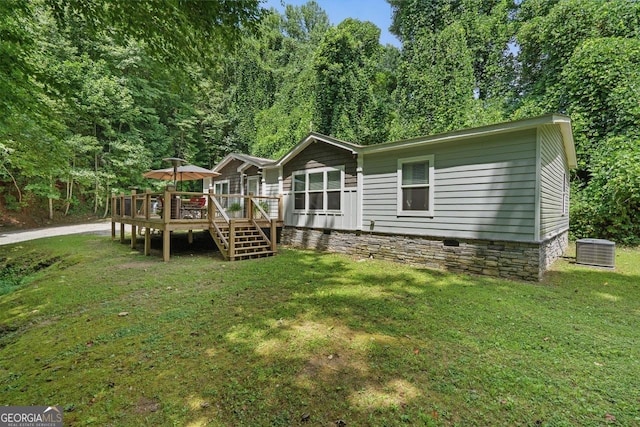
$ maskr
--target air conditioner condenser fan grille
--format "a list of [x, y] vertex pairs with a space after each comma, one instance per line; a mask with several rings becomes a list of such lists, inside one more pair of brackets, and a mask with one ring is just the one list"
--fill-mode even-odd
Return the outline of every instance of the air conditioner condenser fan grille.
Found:
[[615, 268], [615, 243], [604, 239], [581, 239], [576, 241], [576, 263], [580, 264], [604, 267]]

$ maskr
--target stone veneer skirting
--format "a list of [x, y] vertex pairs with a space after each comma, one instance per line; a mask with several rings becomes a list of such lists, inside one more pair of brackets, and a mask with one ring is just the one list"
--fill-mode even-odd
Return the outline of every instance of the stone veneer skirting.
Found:
[[568, 235], [567, 231], [540, 243], [534, 243], [461, 239], [448, 239], [429, 237], [332, 230], [322, 230], [307, 228], [286, 227], [282, 230], [281, 243], [295, 248], [319, 250], [407, 263], [424, 265], [428, 267], [444, 269], [452, 272], [478, 274], [520, 280], [538, 281], [554, 260], [562, 255], [568, 244]]

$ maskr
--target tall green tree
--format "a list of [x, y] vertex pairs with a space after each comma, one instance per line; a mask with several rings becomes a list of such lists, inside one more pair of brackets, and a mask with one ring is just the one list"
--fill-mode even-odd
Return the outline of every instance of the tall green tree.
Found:
[[510, 44], [515, 30], [511, 17], [516, 7], [514, 0], [388, 0], [392, 8], [393, 15], [390, 30], [402, 41], [403, 49], [413, 50], [413, 43], [422, 43], [426, 34], [438, 35], [455, 23], [463, 28], [465, 45], [464, 51], [468, 51], [471, 56], [474, 77], [473, 88], [478, 99], [487, 100], [496, 98], [502, 100], [508, 92], [510, 80], [512, 76], [512, 55], [510, 55]]
[[463, 127], [467, 121], [467, 115], [472, 106], [474, 84], [472, 58], [467, 46], [464, 30], [460, 24], [454, 23], [437, 33], [427, 31], [417, 34], [412, 42], [403, 49], [403, 56], [398, 77], [398, 87], [396, 92], [399, 108], [399, 116], [394, 128], [395, 138], [405, 138], [442, 132]]
[[388, 112], [377, 88], [381, 83], [376, 80], [382, 52], [379, 42], [380, 30], [372, 23], [348, 19], [327, 32], [313, 58], [315, 78], [314, 119], [313, 128], [319, 132], [359, 143], [368, 144], [383, 142], [388, 138]]
[[314, 0], [299, 6], [287, 5], [282, 16], [273, 11], [278, 18], [279, 25], [270, 29], [270, 36], [261, 39], [268, 42], [273, 53], [270, 64], [276, 86], [272, 104], [267, 108], [261, 109], [256, 116], [256, 138], [251, 145], [250, 150], [254, 155], [276, 158], [287, 151], [313, 129], [313, 102], [315, 90], [313, 63], [311, 59], [330, 27], [328, 16]]
[[101, 0], [43, 0], [51, 9], [60, 26], [81, 24], [87, 37], [94, 38], [106, 30], [113, 35], [118, 43], [125, 44], [129, 39], [144, 40], [153, 56], [166, 62], [200, 62], [209, 63], [213, 55], [229, 51], [247, 30], [254, 30], [259, 22], [263, 11], [259, 6], [261, 0], [223, 0], [193, 1], [171, 0], [149, 2], [143, 1], [117, 1], [105, 2]]
[[634, 169], [629, 166], [638, 161], [637, 152], [633, 147], [640, 133], [640, 80], [639, 75], [640, 3], [623, 0], [603, 2], [595, 0], [583, 1], [572, 0], [556, 1], [531, 0], [523, 3], [517, 16], [519, 27], [516, 40], [520, 48], [520, 74], [515, 86], [519, 99], [516, 117], [551, 111], [565, 112], [572, 117], [578, 158], [578, 164], [574, 184], [575, 189], [571, 212], [572, 231], [576, 237], [607, 237], [622, 242], [639, 241], [640, 237], [636, 226], [638, 206], [637, 201], [640, 190], [633, 179]]

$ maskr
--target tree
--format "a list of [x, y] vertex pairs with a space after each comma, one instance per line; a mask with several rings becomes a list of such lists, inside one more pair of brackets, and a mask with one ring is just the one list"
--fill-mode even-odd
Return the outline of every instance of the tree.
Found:
[[387, 112], [384, 104], [376, 93], [380, 84], [376, 79], [378, 66], [382, 53], [379, 41], [380, 31], [374, 24], [347, 19], [327, 32], [314, 56], [313, 64], [315, 77], [314, 119], [313, 128], [319, 132], [359, 143], [368, 144], [383, 142], [387, 137]]
[[586, 39], [578, 46], [562, 70], [560, 84], [563, 89], [560, 97], [562, 109], [566, 110], [575, 120], [577, 153], [580, 161], [579, 168], [584, 171], [588, 171], [592, 154], [598, 151], [598, 145], [607, 138], [618, 135], [640, 136], [640, 40], [636, 39], [616, 37]]
[[425, 31], [417, 35], [412, 43], [403, 49], [403, 55], [398, 78], [398, 88], [396, 94], [399, 106], [399, 115], [394, 134], [395, 138], [405, 138], [457, 129], [466, 124], [467, 114], [473, 104], [473, 71], [471, 55], [467, 47], [463, 27], [455, 22], [438, 33]]
[[[512, 61], [509, 44], [513, 36], [514, 28], [510, 18], [516, 6], [513, 0], [388, 0], [391, 5], [393, 14], [391, 30], [403, 42], [403, 49], [413, 50], [413, 43], [419, 43], [427, 32], [436, 36], [455, 23], [463, 27], [465, 46], [462, 53], [468, 51], [472, 60], [474, 80], [473, 87], [477, 98], [483, 100], [498, 99], [502, 100], [508, 92], [511, 77]], [[427, 48], [422, 44], [421, 48]]]
[[640, 238], [637, 215], [640, 190], [634, 177], [637, 172], [634, 166], [638, 161], [637, 144], [640, 128], [640, 3], [628, 1], [565, 1], [538, 0], [523, 3], [518, 15], [519, 27], [517, 38], [519, 48], [520, 74], [515, 88], [520, 100], [516, 115], [531, 114], [535, 112], [562, 111], [572, 116], [578, 160], [574, 183], [574, 195], [571, 212], [572, 231], [576, 237], [608, 237], [620, 242], [637, 242]]
[[258, 0], [220, 0], [198, 1], [167, 0], [162, 2], [130, 1], [121, 0], [106, 2], [100, 0], [45, 0], [60, 25], [81, 25], [88, 38], [96, 38], [106, 30], [116, 38], [116, 43], [125, 44], [131, 38], [138, 40], [144, 40], [153, 56], [164, 61], [197, 62], [209, 64], [215, 54], [231, 50], [244, 31], [256, 29], [262, 15]]

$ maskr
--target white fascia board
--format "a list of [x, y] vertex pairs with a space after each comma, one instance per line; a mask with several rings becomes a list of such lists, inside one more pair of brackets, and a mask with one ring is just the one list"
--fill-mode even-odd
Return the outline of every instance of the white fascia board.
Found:
[[577, 159], [574, 140], [572, 130], [570, 117], [555, 115], [553, 123], [559, 125], [563, 140], [564, 148], [567, 159], [567, 164], [570, 169], [575, 169], [577, 166]]
[[[237, 169], [237, 172], [242, 173], [247, 169], [252, 166], [256, 166], [252, 164], [248, 162], [244, 162], [246, 163], [242, 163]], [[258, 167], [259, 169], [261, 168], [257, 166], [255, 167]]]
[[224, 168], [230, 162], [236, 158], [232, 154], [228, 154], [225, 158], [215, 166], [213, 170], [214, 172], [218, 172]]
[[[571, 152], [575, 153], [575, 149], [572, 150], [573, 144], [573, 139], [571, 135], [570, 119], [566, 116], [554, 114], [547, 115], [534, 118], [502, 123], [474, 128], [467, 129], [429, 136], [363, 147], [363, 154], [379, 153], [389, 151], [404, 149], [412, 147], [438, 144], [478, 137], [483, 137], [530, 129], [535, 129], [542, 125], [549, 124], [558, 124], [563, 129], [563, 137], [568, 158], [571, 157]], [[568, 131], [569, 140], [564, 134]]]
[[339, 140], [323, 135], [315, 133], [311, 133], [301, 141], [279, 160], [274, 165], [280, 166], [284, 165], [311, 144], [317, 142], [321, 142], [327, 144], [332, 145], [350, 152], [353, 154], [358, 154], [362, 147], [354, 144]]

